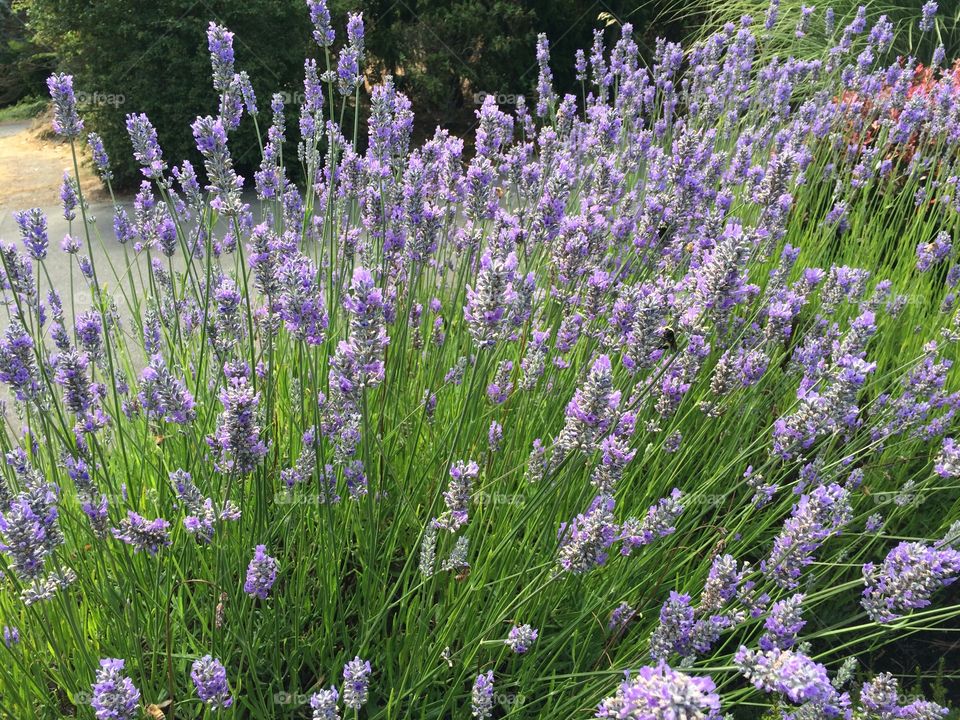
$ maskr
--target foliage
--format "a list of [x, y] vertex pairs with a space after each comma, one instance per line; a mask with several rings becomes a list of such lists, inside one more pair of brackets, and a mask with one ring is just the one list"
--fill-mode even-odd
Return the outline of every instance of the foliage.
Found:
[[715, 28], [729, 22], [737, 22], [746, 14], [761, 24], [773, 5], [779, 21], [771, 30], [764, 33], [764, 52], [786, 54], [807, 58], [820, 57], [824, 45], [837, 41], [837, 32], [853, 19], [861, 5], [866, 9], [866, 16], [871, 23], [881, 16], [889, 18], [897, 28], [892, 53], [903, 56], [927, 56], [942, 42], [949, 57], [955, 57], [960, 49], [960, 5], [946, 0], [939, 3], [938, 22], [934, 33], [921, 33], [918, 28], [918, 19], [925, 0], [910, 0], [906, 2], [881, 1], [865, 3], [861, 0], [840, 0], [818, 8], [823, 11], [829, 6], [834, 14], [834, 31], [825, 23], [825, 13], [817, 13], [809, 23], [802, 38], [796, 34], [804, 9], [813, 5], [797, 0], [778, 0], [773, 4], [768, 0], [725, 0], [721, 2], [702, 2], [698, 0], [687, 0], [670, 6], [647, 2], [641, 7], [656, 8], [654, 15], [657, 23], [680, 23], [690, 29], [690, 40], [703, 40]]
[[55, 60], [49, 53], [43, 53], [31, 42], [25, 23], [25, 13], [14, 11], [7, 3], [0, 5], [0, 108], [19, 102], [25, 98], [43, 95], [45, 78], [55, 66]]
[[[26, 11], [36, 44], [53, 50], [61, 66], [73, 73], [84, 90], [78, 98], [90, 128], [99, 132], [110, 155], [124, 159], [114, 168], [117, 186], [128, 187], [137, 182], [138, 170], [129, 158], [130, 145], [124, 130], [124, 117], [130, 113], [146, 113], [152, 120], [165, 147], [177, 157], [190, 157], [200, 164], [190, 134], [184, 131], [196, 116], [216, 112], [216, 106], [196, 82], [210, 73], [203, 39], [211, 19], [229, 24], [242, 38], [236, 50], [257, 89], [287, 92], [292, 99], [303, 78], [303, 62], [308, 46], [307, 19], [300, 3], [290, 0], [197, 3], [192, 0], [177, 0], [148, 4], [109, 0], [93, 3], [77, 0], [21, 0], [17, 6]], [[257, 138], [251, 126], [240, 131], [251, 155], [238, 154], [237, 163], [246, 168], [256, 164]], [[277, 42], [278, 38], [290, 38], [289, 42]]]
[[[0, 711], [20, 720], [68, 715], [130, 720], [147, 707], [168, 717], [305, 718], [451, 718], [686, 718], [753, 717], [936, 718], [946, 711], [910, 693], [956, 697], [955, 664], [926, 654], [920, 678], [895, 662], [912, 639], [952, 630], [960, 614], [960, 448], [957, 444], [958, 285], [960, 65], [908, 66], [890, 56], [890, 27], [856, 22], [847, 47], [823, 47], [819, 64], [763, 59], [753, 25], [726, 28], [690, 53], [661, 42], [648, 70], [627, 26], [611, 50], [592, 53], [580, 101], [556, 97], [546, 39], [538, 39], [536, 92], [527, 106], [479, 108], [474, 157], [464, 162], [462, 140], [445, 132], [415, 145], [411, 104], [388, 79], [373, 89], [368, 123], [349, 116], [359, 77], [350, 59], [361, 56], [362, 25], [351, 17], [352, 39], [324, 83], [309, 72], [296, 130], [261, 98], [257, 122], [264, 145], [253, 183], [235, 175], [250, 103], [240, 103], [230, 36], [222, 26], [207, 31], [219, 116], [198, 117], [191, 126], [210, 186], [156, 140], [145, 117], [128, 127], [144, 182], [132, 208], [116, 207], [113, 235], [89, 217], [77, 184], [65, 183], [62, 195], [70, 233], [61, 246], [86, 297], [61, 301], [46, 272], [50, 240], [41, 210], [16, 215], [24, 249], [0, 245], [8, 324], [0, 340], [0, 378], [11, 395], [2, 469]], [[70, 76], [50, 77], [55, 129], [77, 153], [85, 139]], [[92, 157], [105, 180], [115, 166], [92, 139]], [[328, 37], [322, 1], [311, 0], [317, 37]], [[289, 181], [291, 157], [305, 165], [306, 186]], [[95, 247], [121, 241], [123, 262], [114, 262]]]
[[0, 108], [0, 121], [21, 120], [26, 120], [34, 118], [40, 115], [47, 109], [49, 102], [47, 98], [31, 97], [25, 97], [15, 104], [6, 107]]
[[[128, 155], [128, 143], [121, 133], [125, 114], [144, 112], [150, 117], [165, 147], [176, 156], [190, 157], [198, 163], [190, 135], [183, 130], [196, 115], [213, 111], [208, 98], [199, 93], [196, 79], [207, 74], [201, 39], [211, 18], [230, 26], [241, 39], [236, 50], [259, 92], [284, 92], [289, 104], [297, 102], [305, 58], [319, 53], [305, 41], [307, 18], [301, 3], [294, 0], [204, 3], [178, 0], [141, 7], [119, 0], [103, 0], [91, 5], [80, 0], [18, 0], [18, 6], [28, 15], [35, 42], [56, 54], [62, 68], [74, 74], [85, 89], [82, 100], [89, 125], [103, 136], [108, 152], [117, 157], [116, 186], [132, 186], [138, 173]], [[343, 23], [348, 10], [362, 11], [367, 21], [367, 75], [374, 84], [386, 74], [394, 75], [398, 87], [412, 98], [424, 117], [417, 129], [418, 136], [431, 135], [436, 123], [465, 128], [470, 125], [483, 94], [490, 93], [509, 99], [532, 92], [537, 75], [533, 47], [537, 31], [559, 39], [556, 52], [569, 59], [576, 48], [590, 47], [593, 29], [605, 25], [597, 19], [600, 9], [633, 22], [651, 37], [653, 29], [647, 27], [650, 13], [625, 0], [615, 0], [602, 6], [583, 0], [521, 2], [514, 0], [392, 2], [388, 0], [366, 0], [355, 5], [348, 0], [336, 0], [330, 7], [335, 22]], [[556, 85], [564, 91], [575, 91], [572, 63], [558, 63]], [[234, 158], [240, 170], [250, 170], [259, 161], [252, 152]], [[251, 128], [244, 128], [244, 146], [256, 149]], [[663, 25], [658, 30], [677, 30]]]

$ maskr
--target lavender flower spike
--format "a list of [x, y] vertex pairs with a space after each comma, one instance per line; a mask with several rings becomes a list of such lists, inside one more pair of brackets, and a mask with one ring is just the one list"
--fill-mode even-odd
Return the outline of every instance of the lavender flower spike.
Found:
[[135, 158], [140, 164], [145, 177], [158, 181], [162, 180], [166, 165], [162, 158], [162, 152], [157, 137], [156, 131], [145, 114], [130, 114], [126, 116], [126, 128], [132, 144]]
[[162, 547], [170, 545], [169, 532], [170, 523], [163, 518], [159, 518], [149, 521], [133, 511], [128, 511], [128, 517], [123, 520], [120, 527], [111, 529], [114, 537], [133, 547], [135, 552], [145, 551], [150, 555], [156, 555]]
[[598, 707], [595, 718], [642, 720], [664, 720], [668, 718], [683, 718], [705, 720], [715, 720], [720, 717], [720, 696], [714, 692], [715, 684], [709, 676], [696, 678], [675, 670], [661, 661], [657, 666], [644, 666], [633, 676], [629, 673], [614, 695], [605, 699]]
[[384, 298], [381, 290], [375, 286], [372, 274], [364, 267], [357, 267], [354, 271], [351, 283], [349, 296], [343, 300], [344, 306], [351, 315], [350, 326], [350, 337], [343, 348], [344, 352], [351, 361], [356, 362], [361, 373], [361, 385], [372, 386], [379, 384], [384, 379], [384, 365], [383, 356], [389, 340], [384, 323]]
[[49, 242], [46, 217], [40, 208], [33, 208], [29, 210], [14, 213], [14, 218], [20, 230], [23, 243], [31, 257], [36, 260], [46, 259]]
[[234, 172], [232, 159], [227, 146], [227, 135], [223, 120], [207, 116], [197, 118], [192, 127], [197, 147], [203, 156], [205, 167], [211, 184], [206, 187], [215, 196], [210, 205], [216, 210], [228, 216], [237, 215], [241, 209], [241, 191], [244, 179]]
[[861, 602], [872, 620], [882, 623], [889, 622], [906, 614], [909, 610], [922, 608], [930, 605], [930, 598], [937, 589], [950, 585], [960, 576], [960, 552], [942, 541], [931, 546], [918, 542], [902, 542], [890, 551], [879, 568], [872, 563], [866, 563], [863, 567], [863, 575], [866, 586]]
[[253, 559], [249, 563], [244, 589], [245, 593], [259, 598], [263, 601], [267, 598], [272, 587], [275, 582], [279, 566], [276, 559], [266, 554], [266, 545], [257, 545]]
[[73, 87], [73, 76], [64, 74], [53, 74], [47, 80], [47, 84], [53, 103], [54, 108], [53, 129], [55, 133], [66, 138], [71, 139], [78, 137], [83, 129], [83, 122], [79, 117], [76, 107], [76, 99]]
[[92, 688], [92, 696], [90, 702], [97, 720], [133, 720], [139, 716], [140, 693], [131, 680], [123, 674], [124, 660], [120, 659], [107, 658], [101, 660]]
[[233, 698], [231, 697], [225, 669], [221, 662], [209, 655], [207, 655], [193, 662], [191, 673], [191, 677], [199, 698], [213, 711], [228, 708], [233, 704]]
[[494, 700], [494, 676], [492, 671], [487, 671], [487, 673], [478, 675], [473, 686], [471, 698], [471, 706], [472, 716], [480, 720], [488, 720], [492, 715]]
[[241, 363], [228, 363], [224, 369], [227, 379], [227, 386], [219, 396], [224, 409], [221, 415], [218, 428], [213, 436], [208, 437], [207, 442], [217, 457], [216, 467], [221, 473], [234, 471], [244, 474], [252, 472], [268, 452], [268, 448], [260, 436], [260, 428], [257, 422], [257, 413], [260, 397], [252, 388], [249, 381], [249, 369]]
[[317, 44], [321, 47], [327, 48], [334, 44], [335, 37], [335, 33], [331, 25], [331, 20], [326, 0], [307, 0], [307, 4], [311, 21], [314, 26], [313, 37]]
[[369, 677], [372, 671], [369, 661], [363, 661], [357, 656], [351, 661], [344, 665], [343, 672], [344, 685], [343, 696], [345, 706], [358, 711], [368, 701]]
[[522, 654], [526, 653], [538, 638], [538, 630], [527, 623], [519, 626], [515, 626], [511, 629], [505, 642], [515, 654]]
[[312, 695], [310, 699], [310, 705], [313, 710], [312, 716], [312, 720], [342, 720], [338, 708], [339, 694], [335, 687], [331, 687], [328, 689], [322, 689]]
[[447, 510], [438, 518], [434, 522], [435, 527], [446, 529], [453, 533], [467, 523], [471, 488], [472, 483], [477, 477], [479, 473], [479, 467], [476, 462], [456, 461], [449, 470], [450, 478], [448, 489], [443, 495]]

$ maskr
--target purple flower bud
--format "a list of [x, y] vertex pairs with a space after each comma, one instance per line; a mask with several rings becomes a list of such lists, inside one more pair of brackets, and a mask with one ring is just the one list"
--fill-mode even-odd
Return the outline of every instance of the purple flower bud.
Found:
[[198, 696], [212, 711], [228, 708], [233, 704], [233, 698], [231, 697], [225, 669], [221, 662], [210, 655], [206, 655], [192, 663], [191, 676]]
[[370, 661], [363, 661], [357, 656], [351, 661], [345, 664], [343, 670], [343, 697], [345, 706], [358, 711], [368, 701], [369, 677], [372, 671]]
[[132, 720], [139, 716], [140, 693], [131, 680], [123, 674], [124, 660], [108, 658], [101, 660], [92, 689], [91, 705], [94, 709], [97, 720]]
[[279, 566], [276, 559], [266, 554], [266, 545], [257, 545], [253, 559], [249, 563], [244, 589], [245, 593], [255, 596], [263, 600], [267, 598], [272, 587], [275, 582]]
[[77, 114], [76, 103], [73, 86], [73, 76], [64, 74], [53, 74], [47, 79], [47, 84], [54, 106], [53, 130], [57, 134], [70, 139], [78, 137], [83, 129], [83, 122]]

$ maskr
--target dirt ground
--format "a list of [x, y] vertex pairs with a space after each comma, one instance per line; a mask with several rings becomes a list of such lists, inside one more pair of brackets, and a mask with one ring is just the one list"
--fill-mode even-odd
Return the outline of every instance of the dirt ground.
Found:
[[[8, 212], [37, 206], [46, 207], [59, 204], [59, 190], [64, 169], [73, 171], [70, 145], [45, 138], [46, 117], [30, 121], [19, 121], [0, 124], [0, 211]], [[89, 164], [85, 146], [77, 158], [80, 164], [81, 184], [84, 195], [88, 202], [95, 203], [107, 200], [108, 196]]]

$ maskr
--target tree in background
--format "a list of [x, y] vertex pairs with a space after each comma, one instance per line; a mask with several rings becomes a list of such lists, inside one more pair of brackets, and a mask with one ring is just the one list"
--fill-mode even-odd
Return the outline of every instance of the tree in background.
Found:
[[[124, 121], [127, 114], [145, 112], [155, 126], [166, 157], [175, 162], [190, 157], [200, 166], [189, 124], [199, 115], [216, 115], [217, 108], [210, 90], [209, 58], [206, 49], [206, 30], [211, 19], [236, 31], [237, 65], [248, 72], [265, 110], [269, 113], [269, 95], [276, 91], [297, 92], [302, 82], [302, 64], [311, 40], [308, 16], [301, 0], [246, 0], [240, 3], [223, 0], [167, 0], [155, 3], [132, 3], [121, 0], [20, 0], [18, 7], [25, 10], [35, 43], [56, 53], [61, 69], [74, 75], [82, 115], [88, 128], [99, 132], [115, 166], [116, 184], [130, 186], [142, 179], [133, 159]], [[254, 154], [258, 146], [251, 123], [244, 123], [234, 136], [236, 148], [250, 148], [250, 156], [236, 158], [239, 168], [248, 168], [259, 160]]]
[[45, 80], [55, 65], [55, 58], [52, 54], [42, 52], [30, 41], [30, 34], [26, 25], [26, 13], [22, 10], [15, 10], [6, 2], [0, 1], [0, 107], [11, 105], [30, 97], [38, 97], [46, 93]]
[[[17, 0], [17, 7], [26, 14], [35, 44], [55, 54], [62, 70], [73, 73], [87, 127], [100, 133], [115, 165], [116, 184], [133, 186], [142, 178], [132, 159], [124, 122], [127, 113], [146, 113], [156, 128], [165, 156], [173, 162], [188, 157], [200, 168], [189, 126], [196, 116], [217, 113], [209, 88], [209, 66], [205, 33], [211, 19], [236, 32], [236, 67], [248, 72], [264, 112], [273, 92], [283, 92], [291, 118], [296, 117], [302, 84], [304, 59], [315, 52], [305, 0], [167, 0], [155, 3], [132, 3], [121, 0]], [[508, 99], [532, 92], [536, 82], [535, 37], [541, 31], [550, 37], [556, 87], [561, 91], [575, 91], [574, 69], [569, 60], [577, 48], [590, 49], [595, 28], [605, 28], [608, 42], [619, 34], [618, 22], [632, 22], [641, 46], [650, 46], [656, 31], [677, 37], [679, 24], [649, 25], [655, 11], [647, 4], [638, 10], [636, 0], [454, 0], [333, 0], [329, 3], [335, 26], [343, 27], [347, 11], [362, 10], [366, 27], [367, 78], [371, 86], [390, 73], [398, 87], [410, 96], [418, 113], [416, 132], [430, 135], [436, 123], [466, 132], [472, 123], [481, 93], [493, 93]], [[245, 120], [232, 144], [249, 152], [234, 158], [238, 170], [249, 175], [258, 162], [253, 124]], [[362, 92], [360, 114], [364, 113], [365, 97]]]

